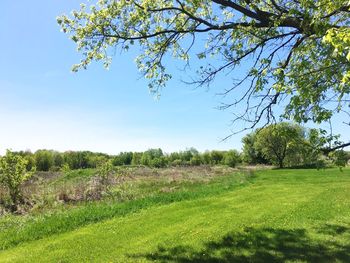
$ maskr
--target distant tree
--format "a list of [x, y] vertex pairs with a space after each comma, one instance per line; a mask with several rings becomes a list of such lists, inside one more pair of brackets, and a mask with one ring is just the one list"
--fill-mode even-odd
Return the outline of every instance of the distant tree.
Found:
[[103, 154], [96, 154], [90, 153], [87, 157], [87, 167], [91, 168], [95, 168], [99, 166], [99, 165], [108, 161], [109, 157], [107, 155]]
[[147, 150], [147, 152], [151, 157], [151, 159], [158, 158], [162, 157], [163, 156], [163, 152], [162, 149], [158, 148], [156, 149], [151, 149]]
[[33, 166], [31, 171], [27, 171], [26, 167], [28, 162], [28, 161], [21, 156], [15, 154], [8, 150], [7, 149], [6, 155], [0, 158], [0, 183], [8, 189], [9, 193], [12, 203], [12, 209], [15, 210], [18, 203], [22, 201], [21, 188], [20, 188], [24, 181], [28, 180], [33, 174], [35, 169]]
[[258, 131], [256, 136], [257, 136], [256, 142], [254, 146], [258, 150], [262, 152], [267, 159], [276, 164], [281, 168], [283, 168], [287, 157], [292, 155], [301, 144], [304, 144], [304, 136], [305, 138], [304, 130], [300, 126], [284, 122], [281, 123], [270, 125]]
[[230, 151], [225, 152], [224, 157], [224, 164], [229, 166], [233, 168], [240, 162], [240, 155], [238, 151], [234, 150], [230, 150]]
[[162, 168], [166, 166], [167, 165], [167, 161], [166, 157], [162, 156], [161, 157], [157, 157], [152, 159], [150, 162], [150, 166], [153, 167], [158, 168]]
[[187, 149], [183, 152], [181, 154], [181, 159], [189, 164], [192, 158], [197, 155], [199, 154], [198, 150], [193, 147], [192, 147], [188, 149]]
[[211, 163], [211, 155], [209, 151], [205, 151], [202, 155], [202, 159], [204, 164], [210, 165]]
[[171, 154], [170, 152], [169, 158], [168, 156], [170, 162], [172, 162], [176, 160], [180, 160], [181, 158], [179, 153], [177, 152], [172, 152]]
[[161, 149], [159, 148], [157, 149], [150, 149], [144, 152], [143, 153], [140, 161], [142, 165], [151, 166], [152, 166], [152, 160], [155, 159], [161, 159], [163, 157], [163, 153]]
[[212, 150], [210, 154], [211, 160], [211, 164], [219, 164], [223, 161], [224, 155], [224, 153], [220, 151], [213, 150], [213, 152]]
[[254, 146], [256, 141], [256, 134], [257, 133], [253, 132], [251, 133], [246, 135], [242, 140], [243, 146], [242, 161], [248, 164], [268, 164], [269, 162], [264, 156], [264, 154], [258, 149]]
[[52, 151], [46, 150], [39, 150], [35, 152], [34, 156], [35, 160], [35, 164], [38, 171], [49, 171], [52, 166], [54, 165], [54, 161]]
[[340, 150], [336, 151], [332, 151], [329, 156], [331, 159], [334, 165], [338, 166], [341, 169], [347, 165], [349, 158], [349, 156], [347, 152], [343, 150]]
[[107, 161], [103, 163], [100, 163], [97, 168], [97, 174], [101, 180], [102, 185], [106, 186], [108, 185], [109, 177], [110, 176], [113, 174], [114, 170], [114, 169], [113, 165], [111, 161]]
[[140, 165], [141, 163], [142, 153], [136, 152], [134, 152], [132, 157], [132, 161], [131, 164], [134, 165]]
[[88, 168], [89, 162], [89, 155], [91, 154], [90, 152], [80, 151], [74, 152], [76, 151], [68, 151], [63, 154], [64, 161], [70, 166], [70, 169], [81, 169]]
[[193, 156], [192, 157], [190, 161], [190, 165], [193, 166], [198, 166], [202, 164], [203, 162], [201, 157], [200, 154], [197, 154]]
[[62, 154], [58, 152], [54, 151], [53, 154], [53, 164], [55, 168], [59, 170], [63, 165], [64, 161]]
[[121, 152], [121, 153], [114, 157], [112, 160], [113, 165], [117, 166], [124, 165], [130, 165], [132, 161], [133, 155], [133, 153], [131, 152]]
[[175, 167], [179, 166], [182, 166], [184, 164], [182, 160], [180, 159], [176, 159], [172, 161], [171, 164], [173, 166], [177, 166]]
[[152, 157], [149, 152], [143, 152], [141, 157], [140, 162], [141, 164], [146, 166], [150, 166], [152, 159]]

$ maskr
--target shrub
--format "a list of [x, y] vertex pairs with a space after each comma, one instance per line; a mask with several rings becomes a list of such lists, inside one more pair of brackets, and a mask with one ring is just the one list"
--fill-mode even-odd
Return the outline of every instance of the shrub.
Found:
[[6, 155], [0, 159], [0, 183], [5, 186], [8, 190], [11, 200], [12, 204], [11, 211], [15, 211], [18, 203], [22, 202], [21, 187], [22, 183], [31, 177], [34, 172], [33, 168], [29, 173], [26, 168], [28, 161], [22, 157], [18, 155], [13, 154], [11, 151], [7, 150]]
[[157, 168], [161, 168], [166, 166], [166, 159], [162, 157], [158, 157], [160, 158], [155, 158], [150, 161], [150, 165], [153, 167]]
[[38, 150], [34, 155], [35, 160], [36, 168], [38, 171], [49, 171], [52, 166], [54, 165], [54, 161], [52, 152], [48, 150]]
[[195, 155], [191, 158], [190, 163], [191, 166], [198, 166], [202, 164], [202, 161], [198, 153], [197, 155]]
[[111, 161], [108, 161], [103, 163], [98, 166], [97, 174], [100, 178], [103, 185], [107, 185], [108, 184], [108, 180], [109, 176], [113, 173], [114, 168]]
[[227, 152], [226, 152], [224, 156], [224, 164], [234, 168], [240, 161], [240, 154], [235, 150], [231, 150]]
[[170, 163], [172, 164], [170, 165], [175, 166], [181, 166], [183, 164], [182, 161], [183, 160], [177, 159], [176, 159]]
[[223, 152], [214, 150], [215, 151], [211, 151], [210, 156], [211, 156], [211, 160], [212, 164], [220, 164], [222, 161], [224, 157], [224, 156]]
[[343, 168], [341, 167], [345, 167], [348, 161], [348, 157], [346, 152], [343, 150], [339, 150], [337, 151], [331, 152], [329, 155], [330, 159], [332, 160], [333, 164], [337, 166], [341, 169]]

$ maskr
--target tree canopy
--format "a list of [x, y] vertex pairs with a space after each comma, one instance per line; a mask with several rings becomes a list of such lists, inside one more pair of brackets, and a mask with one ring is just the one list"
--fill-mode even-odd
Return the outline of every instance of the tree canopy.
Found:
[[[127, 50], [134, 44], [142, 50], [136, 60], [137, 66], [148, 80], [151, 91], [158, 93], [171, 77], [167, 65], [169, 54], [172, 58], [184, 60], [184, 67], [193, 61], [202, 60], [197, 72], [189, 82], [201, 86], [210, 85], [219, 74], [224, 74], [231, 80], [221, 93], [225, 96], [221, 109], [230, 109], [236, 106], [234, 121], [244, 120], [247, 128], [274, 122], [278, 119], [292, 119], [300, 123], [311, 121], [318, 123], [331, 120], [335, 113], [349, 110], [350, 92], [350, 2], [346, 0], [294, 0], [290, 1], [284, 0], [170, 0], [101, 0], [89, 7], [82, 4], [80, 10], [73, 11], [71, 15], [63, 15], [57, 18], [64, 33], [68, 33], [83, 56], [82, 60], [73, 67], [73, 71], [85, 68], [93, 61], [102, 61], [107, 68], [111, 61], [112, 48], [118, 47], [122, 50]], [[276, 106], [282, 107], [283, 112], [276, 114]], [[205, 43], [200, 39], [206, 39]]]
[[282, 123], [271, 125], [260, 130], [257, 134], [257, 139], [254, 147], [263, 153], [264, 157], [270, 160], [281, 168], [283, 168], [285, 163], [285, 159], [294, 154], [295, 152], [300, 153], [302, 148], [303, 144], [305, 144], [304, 137], [304, 130], [300, 126], [282, 122]]

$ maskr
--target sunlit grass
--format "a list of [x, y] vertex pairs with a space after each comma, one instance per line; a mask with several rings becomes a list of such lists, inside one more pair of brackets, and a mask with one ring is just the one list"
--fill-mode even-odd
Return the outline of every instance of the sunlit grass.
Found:
[[282, 262], [286, 261], [309, 262], [350, 262], [350, 169], [345, 169], [343, 173], [336, 169], [327, 170], [275, 170], [257, 171], [254, 179], [241, 184], [241, 178], [237, 181], [237, 174], [220, 178], [205, 184], [195, 184], [177, 192], [164, 193], [116, 205], [106, 204], [87, 206], [24, 223], [17, 235], [11, 242], [7, 242], [16, 231], [0, 234], [0, 239], [4, 247], [12, 247], [0, 252], [0, 261], [9, 262], [92, 262], [141, 262], [148, 261], [171, 262]]

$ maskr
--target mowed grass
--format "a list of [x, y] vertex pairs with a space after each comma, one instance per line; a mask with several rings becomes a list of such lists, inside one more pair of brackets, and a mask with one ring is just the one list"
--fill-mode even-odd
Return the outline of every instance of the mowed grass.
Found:
[[[66, 213], [51, 215], [33, 222], [27, 222], [19, 228], [17, 238], [5, 243], [16, 235], [12, 227], [0, 234], [0, 241], [4, 248], [0, 253], [0, 262], [145, 262], [149, 261], [170, 262], [350, 262], [350, 170], [327, 169], [323, 170], [273, 170], [257, 171], [254, 178], [247, 183], [237, 174], [221, 177], [204, 185], [195, 185], [178, 192], [161, 194], [116, 205], [104, 204], [72, 210]], [[42, 232], [35, 236], [34, 231]], [[65, 215], [70, 220], [63, 220]], [[32, 233], [35, 237], [29, 238]]]

